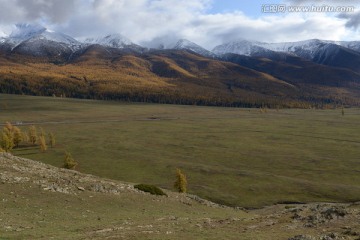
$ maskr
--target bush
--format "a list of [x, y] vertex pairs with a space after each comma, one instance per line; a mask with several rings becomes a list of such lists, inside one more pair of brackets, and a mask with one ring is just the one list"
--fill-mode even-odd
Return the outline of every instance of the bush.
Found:
[[185, 174], [184, 175], [180, 169], [177, 169], [176, 172], [176, 180], [174, 184], [174, 188], [180, 193], [186, 193], [187, 191], [187, 180]]
[[166, 194], [159, 188], [153, 185], [143, 184], [138, 184], [133, 187], [141, 191], [150, 193], [150, 194], [154, 195], [167, 196], [167, 194]]
[[68, 152], [65, 153], [64, 165], [63, 167], [67, 169], [75, 170], [75, 169], [78, 164], [73, 158], [71, 154]]

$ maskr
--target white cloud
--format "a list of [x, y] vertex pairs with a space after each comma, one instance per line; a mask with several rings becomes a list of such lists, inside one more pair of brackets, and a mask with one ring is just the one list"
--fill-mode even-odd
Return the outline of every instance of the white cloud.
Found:
[[[323, 13], [269, 15], [265, 14], [255, 19], [247, 16], [241, 12], [237, 12], [217, 14], [208, 14], [207, 10], [211, 4], [212, 0], [82, 0], [45, 0], [16, 0], [12, 1], [0, 0], [0, 4], [5, 7], [0, 8], [0, 20], [3, 25], [0, 29], [9, 31], [8, 24], [27, 21], [41, 23], [46, 23], [47, 27], [80, 38], [103, 35], [110, 33], [118, 33], [123, 34], [137, 43], [145, 43], [153, 45], [163, 42], [168, 44], [180, 38], [186, 38], [210, 49], [216, 45], [225, 42], [241, 38], [269, 42], [294, 41], [315, 38], [334, 40], [355, 39], [358, 35], [355, 29], [349, 27], [349, 19]], [[292, 0], [292, 2], [306, 2], [306, 0]], [[352, 2], [352, 0], [343, 0]]]

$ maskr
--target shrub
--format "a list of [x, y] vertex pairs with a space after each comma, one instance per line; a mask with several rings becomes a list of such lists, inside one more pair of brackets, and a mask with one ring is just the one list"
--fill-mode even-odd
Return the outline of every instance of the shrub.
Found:
[[186, 193], [187, 191], [187, 181], [186, 177], [179, 168], [178, 170], [177, 168], [176, 173], [176, 180], [174, 184], [174, 188], [180, 193]]
[[78, 164], [73, 158], [71, 154], [68, 152], [66, 152], [65, 155], [64, 164], [64, 168], [74, 170], [75, 168]]
[[141, 191], [149, 193], [153, 195], [167, 196], [161, 189], [153, 185], [143, 184], [138, 184], [133, 187]]

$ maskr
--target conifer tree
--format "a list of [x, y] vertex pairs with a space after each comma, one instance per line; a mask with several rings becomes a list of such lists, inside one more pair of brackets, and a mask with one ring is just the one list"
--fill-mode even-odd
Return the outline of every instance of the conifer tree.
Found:
[[18, 147], [19, 145], [23, 140], [23, 135], [20, 129], [21, 128], [19, 128], [15, 126], [14, 126], [12, 130], [13, 134], [13, 142], [15, 147]]
[[39, 132], [39, 136], [41, 136], [45, 138], [45, 132], [43, 128], [41, 126], [39, 129], [40, 134]]
[[5, 152], [9, 152], [13, 149], [14, 145], [13, 140], [11, 134], [7, 128], [4, 128], [3, 132], [1, 133], [0, 146]]
[[44, 153], [45, 151], [46, 153], [47, 148], [46, 141], [44, 136], [40, 135], [38, 140], [39, 142], [40, 151]]
[[6, 129], [10, 132], [12, 132], [13, 128], [13, 126], [10, 122], [6, 122], [5, 125], [4, 129]]
[[36, 127], [32, 125], [32, 126], [29, 127], [28, 135], [29, 139], [29, 143], [33, 145], [35, 145], [37, 140], [37, 132]]
[[56, 143], [56, 139], [54, 134], [53, 133], [49, 133], [48, 135], [49, 139], [49, 144], [52, 149], [54, 147]]
[[28, 144], [29, 140], [29, 137], [27, 132], [22, 132], [22, 140], [23, 142], [27, 142]]
[[69, 169], [70, 169], [74, 170], [78, 164], [73, 158], [71, 154], [68, 152], [66, 152], [65, 155], [64, 164], [64, 168]]
[[186, 193], [187, 191], [187, 181], [186, 177], [179, 168], [178, 170], [177, 168], [176, 173], [176, 180], [174, 184], [174, 188], [179, 192], [182, 193]]

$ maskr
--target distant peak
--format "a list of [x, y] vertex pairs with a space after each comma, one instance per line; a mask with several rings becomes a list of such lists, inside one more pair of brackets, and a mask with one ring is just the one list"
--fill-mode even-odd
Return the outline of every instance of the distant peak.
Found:
[[131, 40], [120, 34], [114, 33], [116, 34], [107, 34], [107, 35], [103, 37], [93, 38], [89, 38], [85, 40], [86, 43], [97, 44], [98, 44], [111, 47], [120, 48], [124, 47], [124, 46], [133, 44]]
[[190, 41], [186, 39], [181, 39], [177, 42], [176, 42], [175, 46], [172, 48], [176, 49], [180, 49], [190, 47], [201, 47], [195, 43]]
[[186, 39], [181, 39], [176, 43], [194, 43]]
[[30, 37], [36, 34], [40, 34], [46, 31], [47, 29], [41, 25], [35, 24], [20, 23], [15, 25], [16, 28], [14, 29], [10, 35], [10, 37], [15, 38], [19, 38]]
[[173, 48], [173, 49], [180, 50], [189, 50], [194, 52], [203, 56], [212, 57], [215, 55], [201, 46], [197, 44], [186, 39], [180, 39], [175, 45]]

